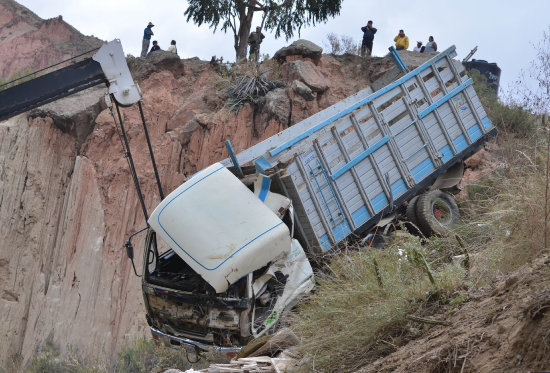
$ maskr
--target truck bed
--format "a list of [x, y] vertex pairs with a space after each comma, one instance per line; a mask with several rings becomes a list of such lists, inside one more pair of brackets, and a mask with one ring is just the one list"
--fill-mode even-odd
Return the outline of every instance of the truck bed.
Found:
[[[310, 250], [327, 250], [340, 242], [353, 233], [361, 233], [371, 227], [401, 204], [432, 184], [439, 175], [477, 150], [487, 139], [496, 134], [496, 129], [490, 121], [461, 63], [451, 59], [456, 55], [454, 45], [412, 71], [405, 71], [398, 80], [375, 92], [367, 89], [336, 104], [260, 143], [236, 155], [236, 163], [241, 164], [252, 162], [261, 174], [277, 169], [287, 196], [291, 198], [295, 207], [301, 233]], [[223, 164], [230, 165], [231, 160], [225, 160]]]

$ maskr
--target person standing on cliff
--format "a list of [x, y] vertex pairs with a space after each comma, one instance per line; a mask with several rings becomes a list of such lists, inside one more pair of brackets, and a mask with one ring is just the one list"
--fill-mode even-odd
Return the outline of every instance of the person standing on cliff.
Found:
[[437, 50], [437, 44], [434, 40], [433, 36], [429, 36], [429, 40], [425, 47], [425, 48], [424, 52], [429, 53], [438, 51]]
[[260, 45], [265, 37], [261, 31], [261, 27], [257, 26], [259, 27], [256, 27], [256, 31], [251, 33], [249, 36], [248, 43], [250, 47], [249, 54], [249, 60], [253, 60], [257, 63], [259, 59], [260, 47]]
[[399, 33], [394, 39], [396, 50], [407, 50], [409, 46], [409, 40], [407, 36], [405, 35], [404, 30], [399, 30]]
[[363, 32], [363, 36], [361, 50], [361, 57], [370, 56], [371, 56], [373, 45], [374, 34], [377, 32], [377, 28], [372, 27], [374, 21], [370, 20], [369, 20], [366, 26], [362, 27], [361, 29]]
[[149, 22], [147, 26], [144, 30], [142, 45], [141, 57], [143, 58], [147, 56], [147, 52], [149, 48], [150, 40], [152, 35], [154, 35], [151, 28], [155, 25], [151, 22]]

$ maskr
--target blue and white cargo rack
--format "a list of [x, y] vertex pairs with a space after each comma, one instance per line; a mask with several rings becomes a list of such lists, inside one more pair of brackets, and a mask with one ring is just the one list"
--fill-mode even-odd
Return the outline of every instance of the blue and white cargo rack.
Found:
[[341, 242], [353, 233], [359, 234], [372, 227], [402, 204], [432, 185], [438, 176], [476, 151], [497, 131], [490, 121], [462, 64], [452, 59], [457, 54], [454, 45], [408, 73], [405, 69], [399, 79], [375, 92], [368, 88], [306, 119], [223, 162], [227, 166], [252, 163], [260, 174], [273, 172], [281, 182], [279, 190], [293, 201], [298, 232], [302, 237], [302, 242], [311, 252], [327, 250]]

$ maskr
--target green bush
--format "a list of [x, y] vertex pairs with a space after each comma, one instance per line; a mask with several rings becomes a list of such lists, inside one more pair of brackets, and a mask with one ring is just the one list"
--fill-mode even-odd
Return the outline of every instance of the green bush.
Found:
[[59, 350], [47, 343], [47, 346], [33, 359], [31, 361], [25, 372], [30, 373], [49, 373], [53, 372], [60, 373], [103, 373], [108, 371], [104, 366], [97, 362], [89, 361], [79, 358], [74, 352], [70, 352], [65, 356], [61, 356]]

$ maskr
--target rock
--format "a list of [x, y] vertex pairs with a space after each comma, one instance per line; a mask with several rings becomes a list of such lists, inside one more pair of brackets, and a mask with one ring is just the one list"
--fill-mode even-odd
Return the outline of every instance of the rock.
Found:
[[285, 62], [288, 56], [301, 56], [305, 58], [311, 58], [317, 65], [320, 61], [323, 49], [319, 46], [307, 40], [299, 39], [291, 44], [290, 46], [284, 47], [279, 50], [275, 53], [274, 58], [281, 63]]
[[166, 60], [180, 60], [179, 56], [176, 54], [171, 52], [160, 50], [154, 52], [149, 54], [145, 59], [150, 63], [154, 64], [158, 64]]
[[100, 85], [77, 93], [42, 106], [33, 110], [29, 114], [29, 118], [45, 117], [49, 117], [53, 119], [53, 124], [62, 131], [70, 134], [77, 139], [77, 149], [83, 143], [88, 135], [92, 132], [94, 128], [91, 124], [106, 105], [104, 101], [104, 97], [106, 92], [106, 86], [102, 84]]
[[327, 81], [316, 65], [309, 61], [294, 61], [283, 65], [283, 71], [287, 74], [290, 79], [300, 80], [306, 85], [314, 92], [325, 92], [328, 88], [328, 83]]
[[313, 91], [307, 86], [303, 83], [295, 79], [292, 83], [292, 89], [301, 96], [308, 101], [312, 101], [314, 98]]
[[279, 123], [287, 124], [289, 120], [290, 114], [290, 101], [285, 89], [281, 88], [277, 88], [267, 93], [264, 98], [264, 110], [268, 113], [270, 117], [274, 117]]
[[135, 80], [141, 80], [155, 72], [167, 70], [172, 72], [172, 74], [176, 77], [180, 76], [184, 74], [184, 64], [178, 55], [170, 52], [160, 50], [152, 53], [145, 58], [138, 57], [138, 58], [131, 56], [127, 57], [127, 62], [130, 69], [131, 73]]
[[486, 163], [489, 157], [489, 153], [486, 150], [482, 149], [481, 150], [475, 153], [470, 157], [466, 160], [466, 164], [473, 170], [475, 170], [483, 166], [485, 161]]

